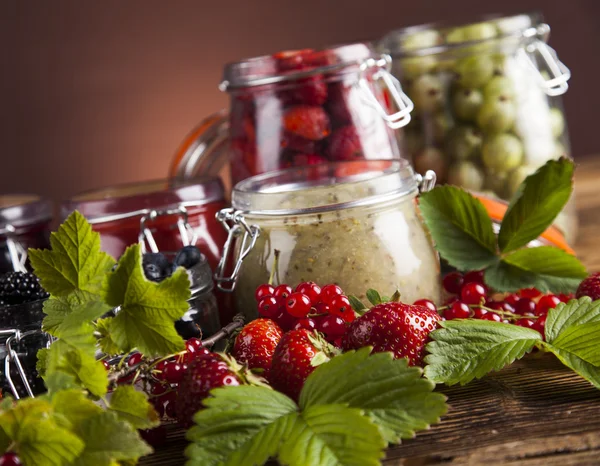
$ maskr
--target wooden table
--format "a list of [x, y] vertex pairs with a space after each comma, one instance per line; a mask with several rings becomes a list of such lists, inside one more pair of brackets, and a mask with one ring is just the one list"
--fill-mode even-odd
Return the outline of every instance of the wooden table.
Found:
[[[416, 437], [388, 450], [386, 465], [422, 466], [439, 464], [448, 465], [506, 465], [541, 466], [600, 465], [600, 391], [559, 363], [552, 355], [532, 354], [508, 368], [462, 387], [440, 387], [440, 391], [448, 395], [449, 410], [440, 423], [428, 431], [418, 433]], [[585, 159], [578, 168], [576, 176], [576, 198], [580, 221], [580, 230], [575, 249], [590, 271], [600, 271], [600, 247], [597, 243], [600, 229], [600, 157]], [[184, 463], [183, 451], [186, 445], [182, 432], [172, 429], [169, 434], [167, 445], [142, 461], [142, 465], [180, 465]]]

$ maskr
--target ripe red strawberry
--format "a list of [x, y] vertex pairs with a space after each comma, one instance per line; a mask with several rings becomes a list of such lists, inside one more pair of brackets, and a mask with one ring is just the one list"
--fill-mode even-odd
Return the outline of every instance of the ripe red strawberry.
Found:
[[314, 153], [318, 151], [318, 142], [306, 139], [297, 135], [290, 133], [284, 132], [283, 136], [282, 136], [280, 145], [282, 149], [287, 149], [303, 153]]
[[299, 329], [286, 332], [275, 350], [269, 380], [273, 388], [287, 395], [297, 401], [305, 381], [318, 365], [328, 361], [332, 356], [336, 354], [336, 350], [319, 336], [317, 332], [311, 332], [305, 329]]
[[349, 329], [343, 338], [343, 346], [345, 350], [356, 349], [366, 346], [373, 346], [373, 352], [382, 352], [391, 351], [396, 358], [407, 357], [410, 365], [419, 365], [423, 357], [424, 347], [428, 339], [429, 333], [436, 328], [436, 323], [441, 319], [437, 313], [423, 306], [403, 304], [403, 303], [390, 302], [376, 305], [349, 325]]
[[321, 106], [298, 105], [290, 108], [285, 113], [283, 122], [286, 131], [310, 140], [317, 141], [327, 137], [330, 133], [330, 122], [327, 114]]
[[584, 296], [588, 296], [594, 301], [600, 299], [600, 272], [598, 272], [589, 276], [582, 281], [579, 286], [576, 293], [576, 297], [580, 298]]
[[271, 366], [274, 352], [283, 335], [281, 328], [272, 319], [259, 318], [244, 326], [236, 338], [234, 344], [232, 353], [236, 360], [242, 363], [246, 363], [250, 369], [264, 369], [263, 375], [267, 379]]
[[339, 160], [343, 161], [360, 159], [363, 155], [362, 146], [360, 138], [355, 127], [351, 125], [340, 128], [333, 132], [332, 136], [328, 139], [329, 145], [327, 151], [329, 157], [334, 160]]
[[331, 116], [332, 122], [334, 126], [340, 126], [352, 123], [353, 118], [350, 109], [350, 96], [353, 91], [351, 86], [345, 84], [344, 82], [337, 81], [328, 84], [328, 101], [326, 106]]
[[176, 406], [177, 419], [185, 426], [190, 426], [196, 412], [204, 407], [202, 401], [209, 396], [210, 391], [216, 388], [228, 386], [236, 386], [244, 384], [262, 385], [261, 379], [255, 376], [229, 356], [218, 353], [213, 354], [194, 361], [186, 372], [177, 389]]

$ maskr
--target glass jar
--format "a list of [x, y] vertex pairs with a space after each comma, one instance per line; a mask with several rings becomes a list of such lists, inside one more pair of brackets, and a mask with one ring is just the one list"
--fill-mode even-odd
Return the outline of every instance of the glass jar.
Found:
[[228, 92], [231, 98], [229, 112], [222, 111], [206, 119], [186, 138], [173, 159], [170, 176], [186, 179], [197, 174], [218, 174], [228, 163], [232, 184], [251, 176], [288, 167], [309, 165], [338, 160], [381, 159], [398, 159], [400, 154], [393, 130], [407, 124], [410, 120], [411, 102], [403, 93], [397, 80], [389, 73], [390, 57], [376, 53], [368, 44], [356, 43], [316, 51], [311, 49], [281, 52], [271, 56], [263, 56], [226, 65], [221, 90]]
[[[416, 200], [420, 182], [423, 190], [430, 189], [435, 182], [435, 173], [429, 172], [425, 178], [415, 175], [407, 161], [353, 161], [294, 168], [256, 176], [236, 184], [232, 194], [232, 208], [221, 211], [218, 217], [229, 230], [229, 239], [220, 265], [216, 272], [217, 286], [234, 291], [238, 310], [250, 318], [258, 316], [253, 292], [260, 284], [268, 282], [274, 264], [275, 250], [279, 251], [278, 267], [274, 272], [275, 282], [295, 286], [304, 281], [312, 280], [320, 284], [336, 283], [348, 294], [357, 296], [366, 303], [366, 292], [370, 287], [390, 296], [397, 289], [401, 292], [403, 301], [412, 303], [416, 299], [427, 298], [440, 302], [440, 267], [438, 258], [419, 216]], [[234, 257], [232, 262], [228, 257], [231, 251]]]
[[0, 275], [10, 271], [24, 271], [28, 268], [27, 257], [27, 248], [45, 248], [49, 246], [50, 226], [52, 219], [52, 204], [48, 201], [34, 195], [0, 195]]
[[45, 391], [44, 383], [38, 375], [36, 367], [37, 353], [40, 349], [45, 348], [50, 344], [49, 336], [41, 330], [41, 324], [44, 317], [43, 308], [44, 299], [23, 304], [8, 306], [0, 306], [0, 392], [11, 395], [17, 399], [24, 397], [36, 395]]
[[[398, 137], [418, 173], [433, 169], [440, 181], [461, 186], [467, 189], [509, 200], [524, 179], [549, 160], [570, 155], [568, 135], [560, 96], [568, 89], [569, 70], [559, 61], [554, 50], [546, 44], [550, 29], [537, 14], [525, 14], [452, 27], [444, 25], [427, 25], [402, 29], [389, 33], [380, 41], [380, 49], [393, 57], [393, 71], [414, 103], [413, 120]], [[556, 221], [570, 242], [576, 236], [577, 223], [572, 201]]]

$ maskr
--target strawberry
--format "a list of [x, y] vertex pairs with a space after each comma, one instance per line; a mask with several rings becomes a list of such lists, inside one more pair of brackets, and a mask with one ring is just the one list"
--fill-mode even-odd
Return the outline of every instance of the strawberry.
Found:
[[297, 401], [306, 378], [312, 373], [317, 366], [327, 361], [336, 354], [336, 350], [325, 341], [321, 337], [317, 332], [311, 332], [305, 329], [298, 329], [286, 333], [277, 346], [273, 359], [269, 380], [273, 388], [287, 395]]
[[309, 105], [323, 105], [327, 99], [327, 86], [322, 76], [314, 76], [308, 78], [298, 79], [295, 83], [283, 85], [280, 91], [281, 98], [286, 105], [302, 104]]
[[353, 88], [343, 82], [337, 81], [335, 82], [331, 82], [328, 87], [328, 101], [326, 106], [331, 116], [332, 123], [336, 126], [346, 125], [352, 123], [352, 115], [350, 109], [350, 96]]
[[216, 388], [230, 386], [238, 386], [244, 384], [264, 385], [263, 381], [238, 363], [234, 359], [227, 355], [219, 353], [213, 353], [194, 361], [189, 367], [178, 386], [176, 394], [176, 417], [184, 426], [189, 427], [192, 423], [194, 414], [204, 407], [202, 401], [209, 396], [210, 391]]
[[242, 328], [235, 340], [232, 353], [237, 361], [247, 364], [250, 369], [264, 369], [263, 376], [268, 377], [271, 366], [273, 356], [276, 347], [283, 335], [281, 328], [271, 319], [260, 318], [251, 322]]
[[310, 140], [316, 141], [326, 138], [330, 133], [330, 122], [328, 116], [322, 107], [318, 106], [300, 105], [289, 108], [285, 113], [283, 123], [286, 131]]
[[308, 153], [308, 154], [317, 152], [318, 147], [318, 142], [306, 139], [294, 134], [285, 132], [282, 137], [280, 145], [282, 149], [287, 149], [303, 153]]
[[598, 272], [589, 276], [582, 281], [579, 286], [576, 293], [576, 297], [580, 298], [584, 296], [589, 296], [593, 301], [600, 300], [600, 272]]
[[361, 159], [363, 155], [361, 140], [355, 127], [351, 125], [339, 128], [335, 131], [328, 140], [329, 144], [327, 154], [331, 159], [343, 161]]
[[423, 306], [406, 304], [395, 302], [390, 302], [377, 305], [372, 308], [363, 315], [350, 324], [348, 330], [343, 338], [343, 350], [357, 349], [366, 346], [373, 346], [373, 352], [382, 352], [391, 351], [395, 358], [407, 357], [410, 365], [419, 365], [422, 360], [425, 346], [430, 332], [436, 328], [436, 323], [441, 319], [437, 313]]

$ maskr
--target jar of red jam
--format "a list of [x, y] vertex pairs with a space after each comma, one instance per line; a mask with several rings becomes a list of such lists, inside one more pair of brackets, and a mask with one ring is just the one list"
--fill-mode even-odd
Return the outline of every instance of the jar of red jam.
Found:
[[220, 89], [228, 92], [231, 98], [229, 112], [222, 111], [206, 119], [188, 136], [176, 153], [171, 168], [171, 176], [186, 179], [197, 174], [217, 174], [229, 163], [232, 184], [254, 175], [289, 167], [317, 164], [325, 162], [370, 159], [397, 159], [401, 154], [393, 131], [409, 123], [412, 103], [402, 91], [399, 82], [389, 72], [391, 61], [389, 56], [376, 53], [370, 45], [363, 42], [319, 50], [305, 50], [281, 52], [271, 56], [257, 57], [226, 65]]
[[52, 220], [52, 203], [35, 195], [0, 195], [0, 275], [10, 271], [24, 271], [28, 268], [27, 257], [27, 248], [45, 248], [49, 246], [50, 224]]
[[102, 249], [117, 260], [129, 245], [140, 242], [144, 251], [153, 252], [174, 252], [187, 245], [196, 245], [206, 257], [212, 268], [216, 267], [226, 235], [214, 216], [225, 205], [223, 184], [220, 179], [213, 177], [205, 177], [183, 182], [163, 180], [137, 183], [99, 189], [79, 194], [63, 204], [61, 212], [63, 219], [76, 209], [83, 214], [101, 236]]

